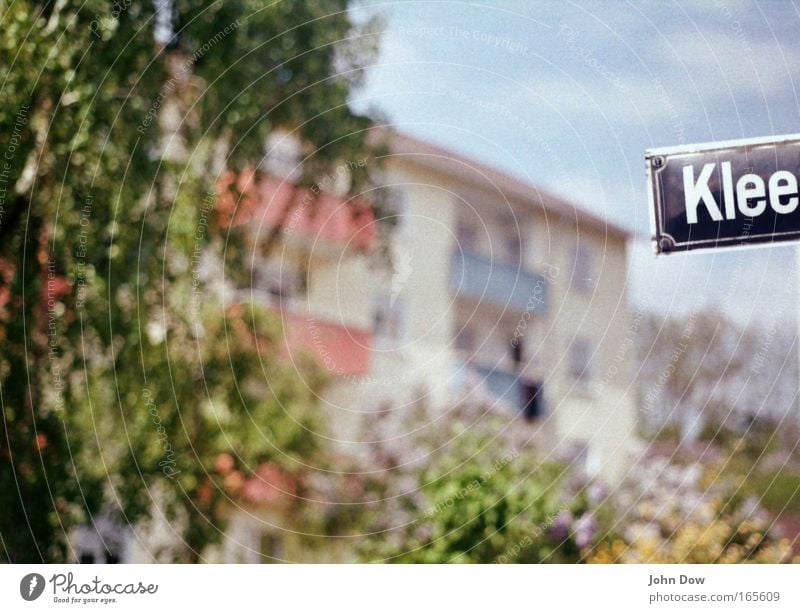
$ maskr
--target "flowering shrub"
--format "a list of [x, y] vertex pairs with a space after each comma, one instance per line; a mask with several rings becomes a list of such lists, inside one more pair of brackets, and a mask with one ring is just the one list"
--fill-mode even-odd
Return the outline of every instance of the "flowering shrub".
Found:
[[[363, 482], [365, 500], [372, 501], [358, 553], [362, 561], [516, 563], [550, 562], [631, 563], [680, 563], [791, 562], [790, 541], [777, 538], [769, 516], [742, 486], [745, 477], [720, 470], [730, 456], [712, 448], [696, 463], [684, 464], [662, 458], [641, 457], [625, 481], [611, 490], [600, 481], [587, 480], [567, 465], [544, 461], [529, 441], [531, 429], [520, 427], [509, 417], [472, 407], [457, 407], [445, 418], [411, 436], [398, 436], [398, 428], [387, 423], [377, 438], [387, 442], [375, 446], [367, 464], [375, 470], [372, 478]], [[431, 423], [422, 408], [405, 416], [414, 423]]]
[[[373, 449], [372, 465], [385, 468], [373, 483], [372, 499], [380, 500], [365, 531], [369, 536], [362, 541], [359, 554], [363, 561], [490, 563], [568, 562], [578, 560], [582, 550], [594, 541], [599, 520], [586, 491], [580, 495], [567, 494], [568, 468], [555, 462], [544, 462], [529, 442], [532, 429], [520, 427], [510, 418], [474, 407], [456, 407], [446, 419], [401, 443], [402, 437], [390, 436], [391, 428], [382, 434], [387, 442]], [[424, 408], [411, 421], [424, 424]]]
[[769, 518], [753, 498], [741, 499], [735, 495], [738, 489], [738, 480], [709, 477], [713, 470], [696, 464], [682, 466], [662, 459], [642, 462], [613, 498], [616, 518], [607, 528], [599, 542], [583, 554], [589, 563], [718, 563], [759, 562], [774, 563], [792, 561], [789, 539], [777, 539], [772, 533]]
[[[471, 459], [436, 462], [421, 473], [421, 493], [424, 504], [414, 509], [414, 518], [408, 524], [391, 529], [373, 541], [363, 552], [367, 558], [398, 562], [538, 562], [554, 555], [560, 541], [551, 536], [550, 528], [568, 507], [559, 500], [564, 468], [554, 464], [541, 464], [529, 453], [510, 452], [500, 456], [488, 464]], [[566, 547], [559, 559], [570, 553]]]

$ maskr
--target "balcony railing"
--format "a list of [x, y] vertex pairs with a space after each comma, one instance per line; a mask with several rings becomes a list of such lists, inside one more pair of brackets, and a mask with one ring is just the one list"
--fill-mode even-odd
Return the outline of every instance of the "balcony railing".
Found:
[[282, 313], [285, 336], [285, 351], [294, 362], [302, 353], [312, 358], [328, 373], [335, 376], [350, 376], [361, 377], [369, 373], [371, 357], [372, 335], [370, 331], [344, 326], [338, 323], [317, 318], [313, 316], [296, 313]]
[[492, 261], [472, 253], [457, 250], [452, 254], [451, 267], [451, 287], [456, 295], [466, 297], [516, 311], [545, 312], [547, 304], [547, 282], [544, 276], [527, 271], [518, 267]]
[[542, 416], [544, 409], [544, 403], [541, 387], [516, 373], [497, 367], [465, 362], [459, 359], [454, 362], [451, 383], [455, 394], [459, 397], [464, 393], [473, 400], [492, 404], [523, 413], [526, 418], [536, 418]]
[[280, 358], [295, 363], [305, 357], [310, 358], [330, 375], [337, 377], [363, 377], [370, 372], [374, 340], [372, 331], [346, 325], [304, 312], [305, 301], [299, 299], [283, 298], [279, 300], [273, 295], [258, 289], [246, 288], [235, 293], [235, 301], [244, 304], [258, 304], [268, 307], [280, 320], [283, 332], [283, 337], [280, 349]]
[[473, 373], [473, 377], [477, 379], [485, 390], [494, 398], [516, 409], [521, 410], [525, 404], [524, 390], [521, 382], [519, 376], [513, 373], [494, 368], [495, 369], [473, 365], [469, 367]]

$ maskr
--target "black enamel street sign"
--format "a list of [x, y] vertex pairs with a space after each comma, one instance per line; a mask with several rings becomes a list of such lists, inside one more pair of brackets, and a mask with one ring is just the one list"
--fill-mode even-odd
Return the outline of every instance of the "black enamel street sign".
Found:
[[698, 249], [739, 246], [796, 240], [800, 238], [800, 214], [798, 188], [800, 172], [800, 134], [786, 136], [723, 142], [648, 150], [646, 154], [651, 220], [655, 250], [659, 254]]

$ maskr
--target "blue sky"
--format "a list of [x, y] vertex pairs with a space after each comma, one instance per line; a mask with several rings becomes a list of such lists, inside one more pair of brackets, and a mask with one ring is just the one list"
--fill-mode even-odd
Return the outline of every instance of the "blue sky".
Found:
[[[724, 308], [739, 319], [764, 321], [776, 311], [774, 298], [797, 279], [795, 248], [786, 246], [733, 252], [695, 253], [656, 259], [651, 251], [643, 155], [648, 147], [800, 132], [800, 8], [789, 2], [702, 2], [622, 2], [407, 2], [365, 2], [369, 9], [383, 14], [386, 26], [380, 54], [355, 105], [379, 109], [398, 129], [497, 166], [634, 230], [629, 276], [632, 300], [636, 306], [679, 312], [695, 307], [699, 298], [706, 308]], [[780, 310], [781, 317], [796, 318], [795, 304]]]

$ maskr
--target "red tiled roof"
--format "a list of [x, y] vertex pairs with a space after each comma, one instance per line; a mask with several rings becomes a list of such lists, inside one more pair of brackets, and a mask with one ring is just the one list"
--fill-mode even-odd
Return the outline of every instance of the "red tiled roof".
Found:
[[280, 227], [288, 234], [296, 234], [316, 240], [344, 245], [363, 251], [373, 250], [377, 243], [377, 226], [371, 206], [362, 200], [341, 198], [326, 192], [299, 187], [287, 181], [268, 176], [259, 176], [251, 169], [237, 173], [226, 173], [219, 183], [219, 208], [223, 226], [237, 226], [253, 222], [271, 228]]

